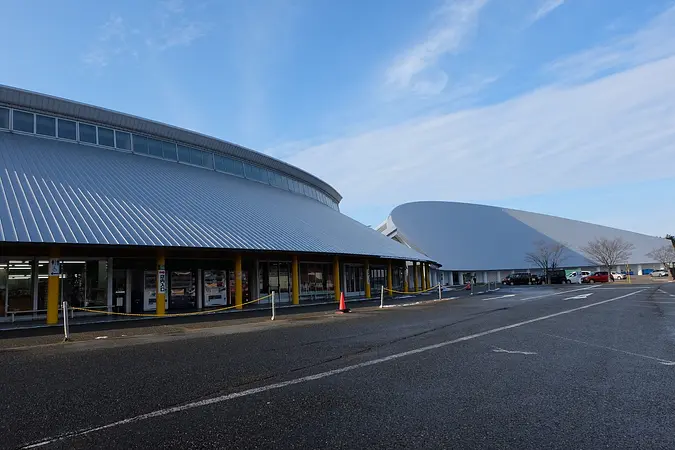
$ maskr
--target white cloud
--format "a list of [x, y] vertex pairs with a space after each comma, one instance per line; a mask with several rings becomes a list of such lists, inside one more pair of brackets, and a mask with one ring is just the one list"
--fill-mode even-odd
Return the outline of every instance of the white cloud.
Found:
[[97, 37], [88, 50], [82, 57], [83, 62], [88, 65], [100, 68], [106, 67], [114, 56], [123, 52], [127, 46], [127, 30], [126, 25], [122, 17], [117, 14], [111, 14], [105, 23], [99, 27], [99, 32]]
[[648, 62], [675, 55], [675, 5], [658, 16], [647, 26], [633, 34], [618, 38], [614, 38], [608, 44], [592, 48], [586, 51], [556, 60], [546, 68], [548, 72], [565, 81], [580, 81], [611, 72], [637, 66]]
[[672, 81], [675, 65], [675, 56], [581, 85], [546, 88], [496, 105], [449, 114], [432, 116], [311, 147], [288, 158], [289, 162], [317, 175], [335, 186], [344, 197], [344, 212], [422, 199], [484, 201], [551, 192], [572, 187], [579, 188], [614, 185], [672, 176], [672, 165], [659, 163], [675, 155], [675, 85]]
[[208, 27], [203, 24], [195, 22], [191, 22], [183, 24], [177, 25], [171, 27], [160, 36], [147, 38], [145, 43], [152, 49], [162, 51], [170, 49], [174, 47], [184, 47], [188, 46], [194, 41], [206, 35]]
[[444, 4], [433, 16], [438, 22], [425, 37], [410, 48], [400, 53], [386, 70], [385, 75], [387, 85], [395, 90], [409, 91], [422, 95], [432, 95], [437, 94], [444, 90], [448, 81], [448, 75], [439, 65], [439, 59], [444, 55], [459, 51], [469, 34], [475, 27], [480, 12], [488, 0], [447, 0]]
[[535, 22], [542, 19], [556, 9], [561, 6], [562, 6], [565, 0], [544, 0], [536, 11], [532, 16], [530, 21]]

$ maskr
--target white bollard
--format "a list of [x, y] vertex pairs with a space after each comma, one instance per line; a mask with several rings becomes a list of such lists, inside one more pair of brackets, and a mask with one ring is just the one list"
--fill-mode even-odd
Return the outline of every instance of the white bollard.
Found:
[[271, 314], [272, 312], [271, 320], [275, 320], [275, 291], [272, 291], [271, 296]]
[[68, 303], [69, 302], [65, 301], [62, 303], [63, 313], [63, 317], [64, 337], [64, 341], [68, 341], [69, 339], [69, 329], [68, 308]]
[[470, 284], [470, 289], [471, 287], [470, 292], [471, 290], [470, 295], [474, 295], [474, 284], [472, 281]]
[[439, 282], [438, 287], [438, 300], [441, 300], [442, 298], [442, 294], [441, 285]]
[[380, 308], [383, 308], [384, 306], [384, 286], [381, 286], [381, 295]]

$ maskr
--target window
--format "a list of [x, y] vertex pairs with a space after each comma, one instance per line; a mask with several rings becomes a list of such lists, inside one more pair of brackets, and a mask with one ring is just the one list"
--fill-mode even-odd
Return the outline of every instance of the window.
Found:
[[80, 141], [82, 142], [95, 144], [97, 143], [96, 132], [96, 126], [80, 123], [79, 126], [79, 133]]
[[200, 150], [196, 149], [191, 149], [190, 160], [191, 163], [197, 165], [203, 165], [203, 160], [202, 153]]
[[13, 129], [17, 131], [27, 132], [32, 133], [34, 132], [34, 114], [21, 111], [13, 110]]
[[36, 115], [36, 133], [42, 135], [56, 137], [56, 118], [52, 117], [40, 115]]
[[176, 144], [164, 141], [162, 144], [163, 158], [175, 161], [177, 160]]
[[9, 129], [9, 109], [7, 108], [0, 108], [0, 128], [7, 129]]
[[213, 163], [214, 165], [213, 158], [213, 153], [204, 151], [202, 155], [202, 165], [207, 168], [212, 169], [213, 169]]
[[189, 163], [190, 161], [190, 156], [191, 150], [190, 148], [179, 145], [177, 146], [178, 160], [180, 162], [184, 162]]
[[147, 138], [147, 139], [149, 154], [153, 156], [159, 157], [163, 157], [162, 141], [150, 138]]
[[77, 138], [76, 122], [62, 119], [58, 119], [58, 137], [63, 139], [76, 140]]
[[116, 145], [117, 148], [127, 150], [131, 150], [131, 138], [129, 133], [119, 131], [115, 131]]
[[268, 177], [267, 170], [263, 169], [259, 167], [244, 163], [244, 171], [246, 178], [257, 181], [268, 183], [269, 178]]
[[147, 139], [143, 136], [138, 135], [134, 134], [133, 137], [133, 152], [140, 154], [148, 154], [148, 144]]
[[114, 139], [114, 131], [111, 129], [100, 127], [98, 127], [98, 144], [104, 146], [113, 147], [115, 146]]
[[231, 158], [219, 155], [214, 155], [215, 162], [215, 166], [216, 170], [232, 174], [239, 176], [243, 176], [243, 166], [241, 161], [235, 160]]

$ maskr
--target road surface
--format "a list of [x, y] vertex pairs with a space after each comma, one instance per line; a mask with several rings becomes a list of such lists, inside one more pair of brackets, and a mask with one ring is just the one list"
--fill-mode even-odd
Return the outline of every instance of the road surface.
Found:
[[347, 315], [320, 313], [290, 321], [266, 322], [232, 333], [215, 326], [192, 334], [114, 338], [0, 351], [2, 413], [0, 417], [0, 447], [71, 448], [83, 449], [198, 448], [449, 448], [530, 449], [553, 448], [675, 448], [675, 344], [675, 283], [652, 285], [625, 285], [504, 288], [489, 294], [394, 308], [361, 308]]

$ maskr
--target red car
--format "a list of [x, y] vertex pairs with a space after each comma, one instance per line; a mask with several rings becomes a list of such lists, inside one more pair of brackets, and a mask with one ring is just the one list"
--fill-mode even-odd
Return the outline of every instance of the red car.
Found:
[[581, 282], [584, 283], [606, 283], [610, 281], [610, 276], [609, 272], [603, 271], [605, 272], [596, 272], [591, 275], [582, 278]]

